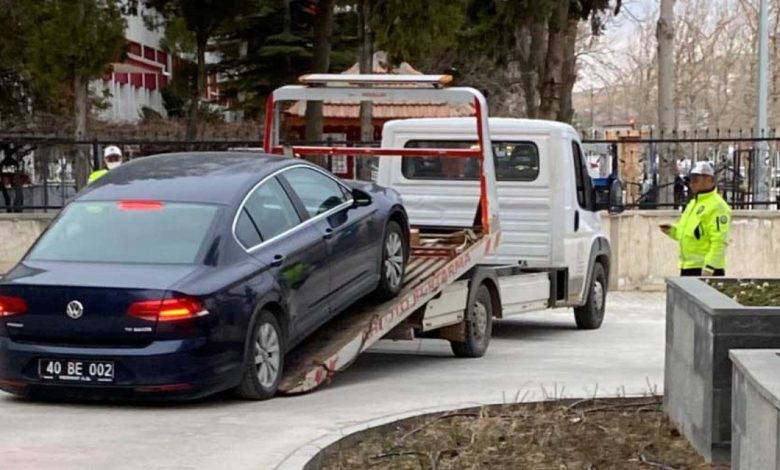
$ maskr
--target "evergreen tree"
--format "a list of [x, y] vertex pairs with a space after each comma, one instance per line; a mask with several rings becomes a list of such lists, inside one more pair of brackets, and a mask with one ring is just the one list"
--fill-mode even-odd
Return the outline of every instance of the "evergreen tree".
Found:
[[195, 49], [195, 61], [197, 65], [196, 78], [191, 94], [189, 106], [187, 128], [187, 139], [193, 139], [197, 137], [199, 119], [201, 112], [201, 96], [205, 93], [207, 82], [207, 74], [206, 53], [211, 41], [223, 30], [229, 28], [245, 14], [250, 14], [256, 4], [256, 0], [143, 0], [145, 5], [156, 10], [165, 20], [166, 33], [172, 27], [179, 28], [184, 27], [189, 34]]

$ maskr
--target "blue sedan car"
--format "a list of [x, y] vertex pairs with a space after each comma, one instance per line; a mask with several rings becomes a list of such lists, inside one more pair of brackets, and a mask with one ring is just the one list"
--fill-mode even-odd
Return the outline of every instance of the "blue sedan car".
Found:
[[202, 396], [231, 388], [246, 399], [267, 399], [275, 394], [283, 371], [285, 354], [313, 331], [363, 297], [386, 299], [399, 293], [409, 252], [408, 220], [397, 192], [368, 183], [345, 183], [315, 165], [296, 159], [247, 153], [181, 153], [139, 159], [114, 170], [90, 186], [68, 205], [12, 271], [0, 283], [0, 389], [19, 395], [43, 393], [106, 396]]

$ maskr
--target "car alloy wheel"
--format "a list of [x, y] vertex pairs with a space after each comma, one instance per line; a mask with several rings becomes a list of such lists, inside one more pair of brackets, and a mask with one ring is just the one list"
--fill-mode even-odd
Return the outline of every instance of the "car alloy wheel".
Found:
[[260, 326], [255, 343], [254, 354], [254, 359], [258, 381], [265, 388], [270, 388], [275, 384], [280, 367], [280, 342], [276, 331], [270, 323], [265, 323]]
[[386, 277], [392, 289], [398, 288], [402, 278], [404, 266], [403, 242], [400, 235], [395, 232], [391, 232], [388, 236], [385, 245], [385, 259], [384, 264]]

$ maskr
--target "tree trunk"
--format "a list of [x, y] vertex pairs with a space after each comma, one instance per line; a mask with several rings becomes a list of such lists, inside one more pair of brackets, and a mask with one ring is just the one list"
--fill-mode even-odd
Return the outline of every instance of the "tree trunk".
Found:
[[524, 97], [526, 109], [526, 115], [530, 118], [537, 118], [541, 99], [540, 92], [540, 81], [544, 74], [544, 57], [545, 57], [547, 29], [544, 21], [536, 21], [529, 27], [529, 39], [527, 52], [523, 54], [523, 62], [522, 81]]
[[[283, 0], [283, 33], [286, 39], [292, 34], [292, 27], [291, 0]], [[290, 55], [285, 55], [285, 76], [290, 77], [292, 74], [292, 61]]]
[[[361, 0], [359, 4], [360, 28], [361, 45], [360, 48], [359, 69], [361, 74], [369, 74], [373, 73], [373, 34], [371, 30], [372, 7], [373, 0]], [[360, 102], [360, 119], [361, 141], [366, 142], [372, 142], [374, 138], [372, 102]], [[357, 170], [359, 179], [367, 180], [370, 179], [371, 163], [368, 158], [358, 158]]]
[[562, 71], [562, 83], [560, 93], [560, 104], [558, 112], [557, 120], [571, 124], [573, 120], [574, 114], [572, 94], [577, 77], [577, 66], [576, 45], [579, 23], [577, 19], [569, 19], [567, 27], [565, 40], [564, 59]]
[[186, 133], [186, 140], [193, 141], [198, 137], [198, 127], [201, 98], [206, 89], [206, 80], [207, 82], [205, 56], [208, 38], [200, 36], [197, 40], [197, 72], [196, 85], [193, 89], [191, 100]]
[[[317, 7], [317, 15], [315, 19], [313, 41], [313, 45], [311, 69], [311, 73], [328, 73], [330, 66], [330, 60], [334, 10], [336, 0], [319, 0]], [[323, 102], [309, 101], [306, 106], [306, 141], [322, 141], [323, 123]], [[317, 157], [315, 163], [325, 166], [325, 157]]]
[[559, 0], [548, 22], [548, 35], [546, 63], [542, 83], [541, 102], [539, 117], [543, 119], [556, 119], [560, 108], [560, 98], [565, 47], [570, 0]]
[[[76, 75], [73, 79], [74, 103], [74, 122], [75, 126], [74, 135], [75, 140], [85, 140], [87, 137], [87, 115], [89, 102], [88, 85], [88, 79]], [[79, 189], [85, 186], [87, 181], [90, 166], [89, 157], [89, 153], [86, 147], [82, 145], [76, 145], [74, 151], [74, 168], [76, 185]]]
[[[675, 112], [676, 76], [674, 57], [674, 8], [675, 0], [661, 0], [661, 9], [656, 31], [656, 35], [658, 46], [658, 119], [659, 129], [658, 136], [670, 137], [675, 127]], [[676, 171], [676, 165], [671, 146], [667, 144], [662, 144], [658, 146], [659, 156], [659, 169], [660, 203], [668, 203], [673, 202], [673, 194], [672, 187]]]

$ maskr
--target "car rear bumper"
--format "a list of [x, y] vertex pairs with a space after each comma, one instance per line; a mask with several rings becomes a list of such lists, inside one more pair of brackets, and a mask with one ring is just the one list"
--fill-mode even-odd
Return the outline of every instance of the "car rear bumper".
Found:
[[[0, 337], [0, 389], [18, 395], [45, 393], [91, 397], [144, 398], [195, 398], [207, 395], [236, 386], [240, 377], [241, 353], [220, 350], [207, 337], [182, 340], [155, 341], [144, 347], [130, 348], [103, 348], [60, 346], [35, 343], [17, 342], [8, 337]], [[110, 384], [57, 382], [43, 380], [39, 377], [38, 362], [42, 358], [111, 361], [115, 364], [114, 382]]]

